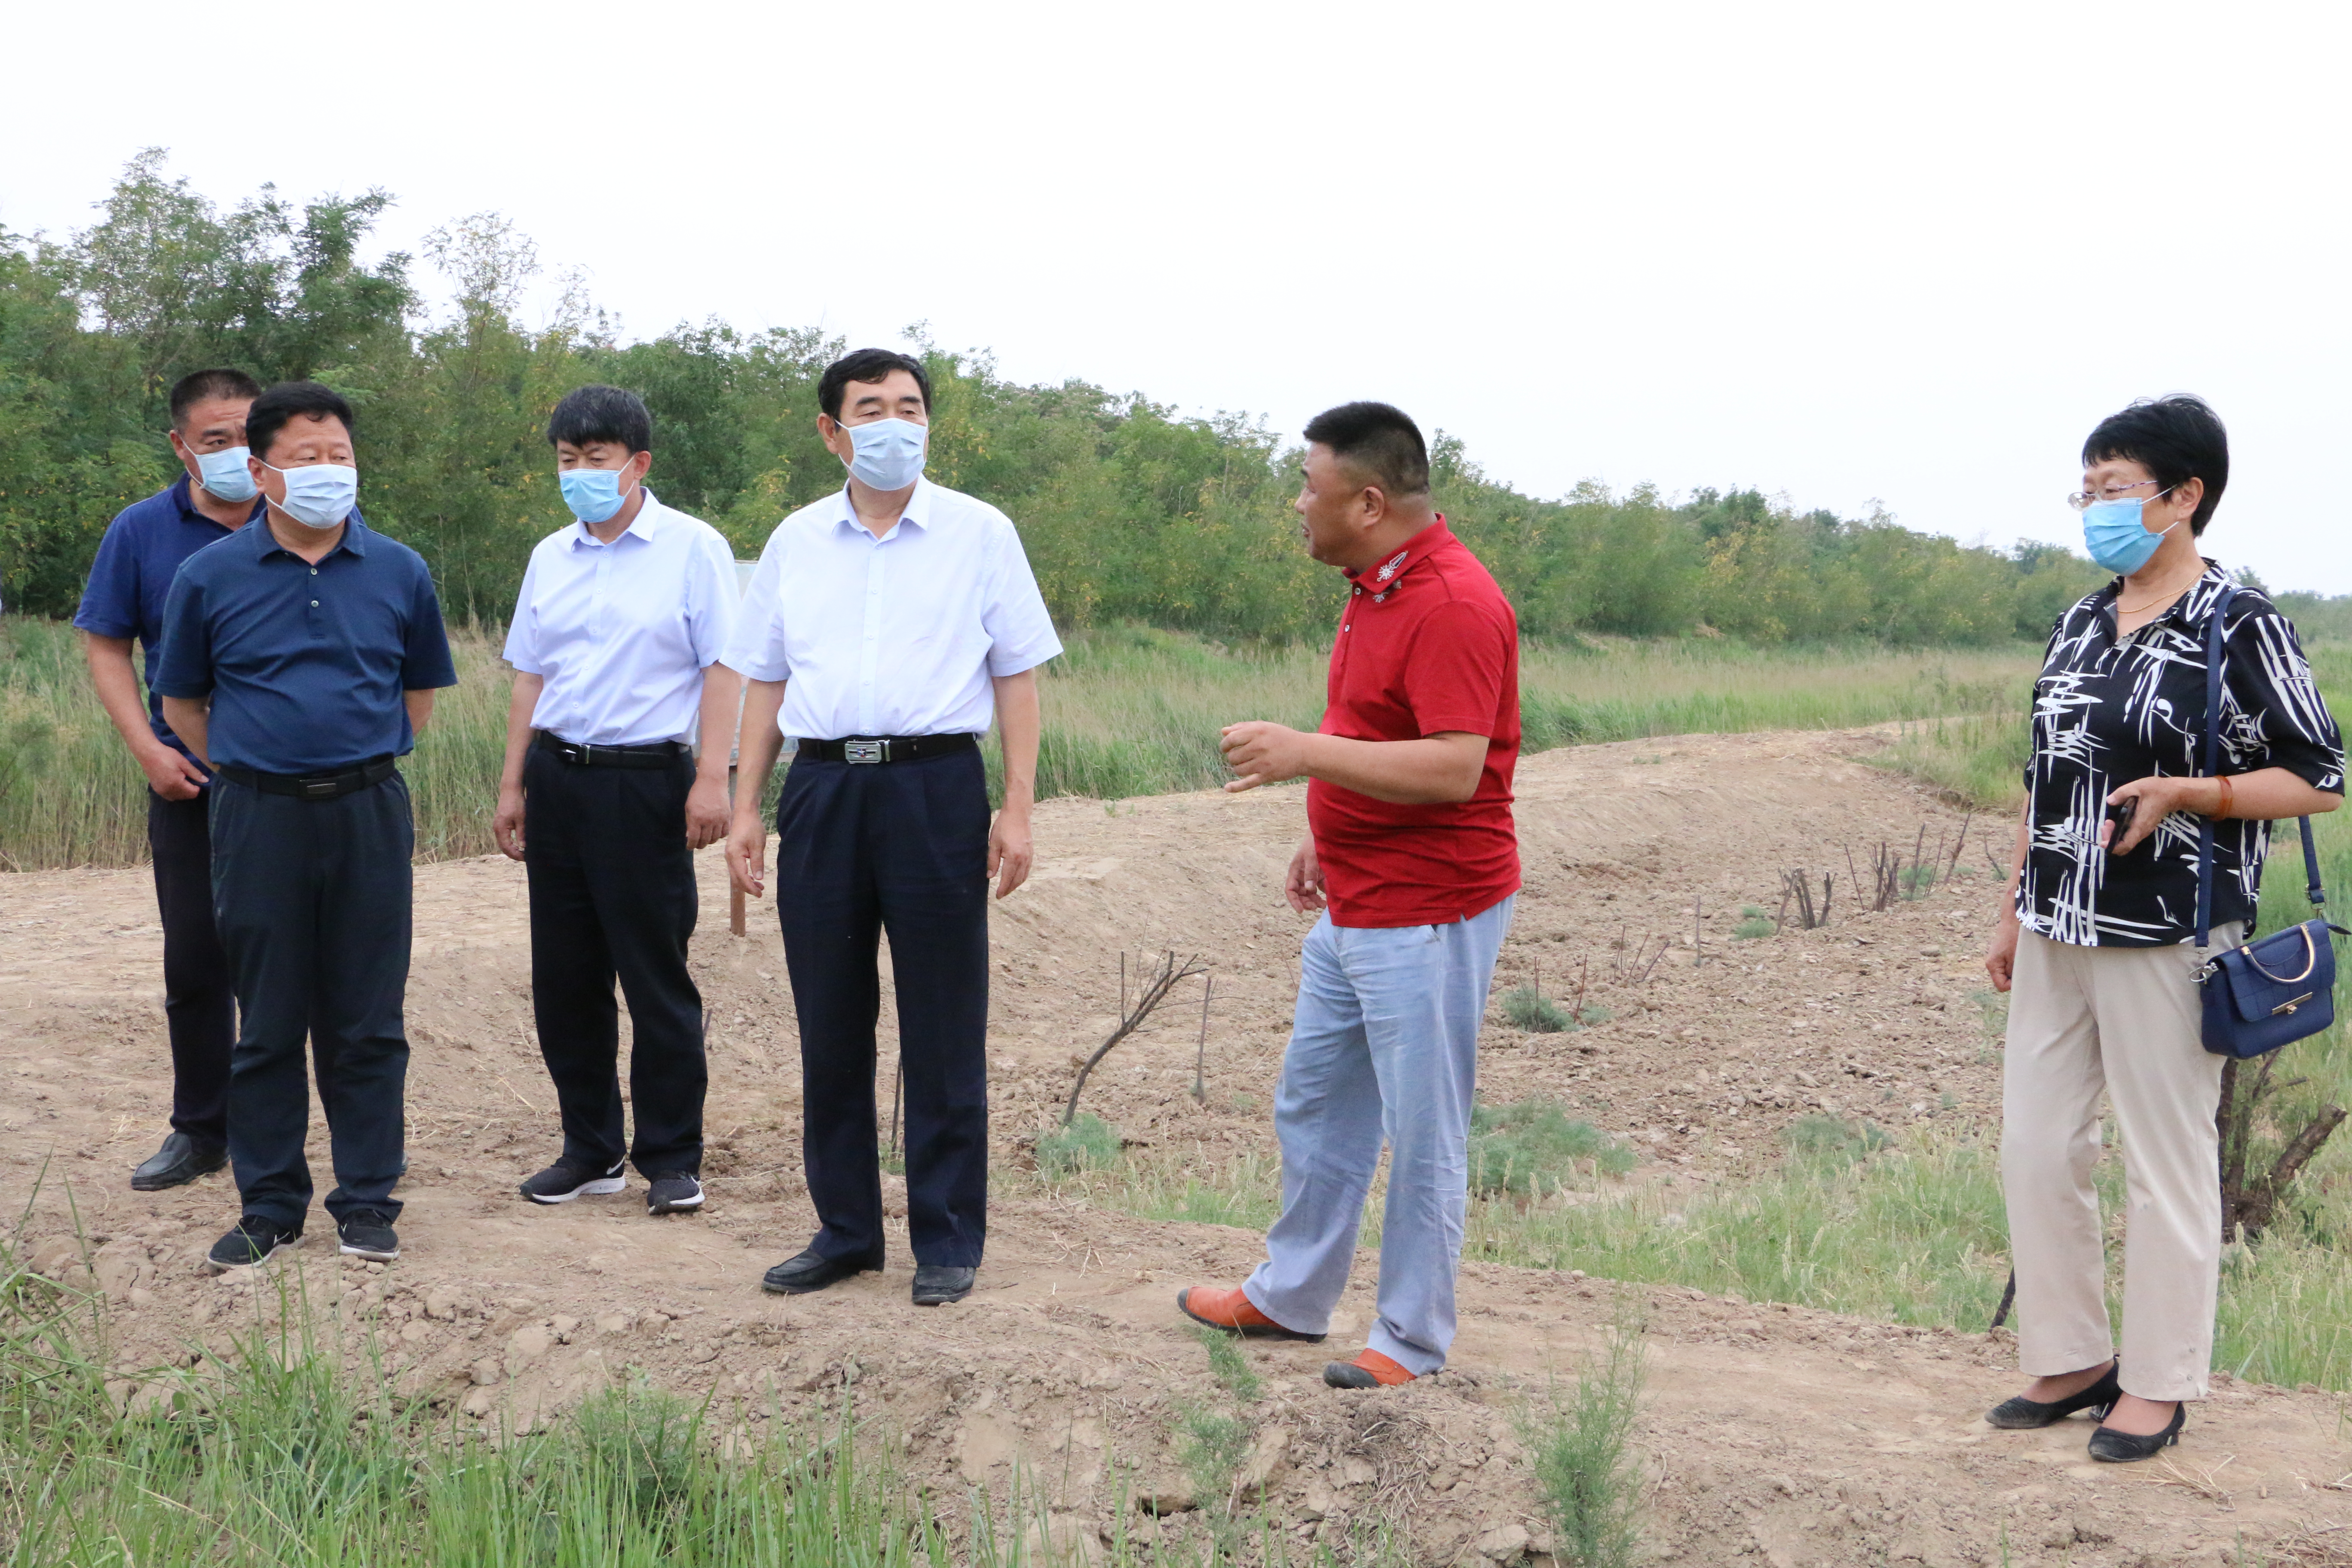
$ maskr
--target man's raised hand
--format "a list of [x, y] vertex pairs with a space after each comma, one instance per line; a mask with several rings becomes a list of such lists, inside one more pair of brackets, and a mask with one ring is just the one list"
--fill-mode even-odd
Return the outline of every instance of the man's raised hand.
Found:
[[1226, 792], [1236, 793], [1260, 785], [1297, 777], [1307, 773], [1307, 734], [1288, 727], [1266, 721], [1245, 721], [1223, 728], [1220, 745], [1226, 763], [1238, 776], [1223, 786]]

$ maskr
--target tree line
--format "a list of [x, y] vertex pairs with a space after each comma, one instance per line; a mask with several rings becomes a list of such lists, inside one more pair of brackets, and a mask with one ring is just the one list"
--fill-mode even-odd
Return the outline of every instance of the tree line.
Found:
[[[361, 249], [392, 199], [382, 191], [289, 202], [272, 188], [226, 207], [168, 174], [162, 148], [130, 163], [89, 227], [59, 239], [0, 233], [0, 594], [13, 610], [68, 616], [106, 521], [178, 471], [163, 438], [168, 386], [185, 371], [214, 363], [331, 384], [356, 407], [364, 514], [430, 562], [453, 620], [503, 621], [532, 543], [567, 521], [541, 430], [551, 405], [572, 386], [604, 380], [637, 390], [656, 417], [656, 493], [716, 525], [747, 558], [785, 512], [838, 487], [842, 471], [814, 432], [817, 375], [847, 344], [812, 329], [746, 332], [715, 321], [624, 344], [575, 277], [558, 277], [557, 304], [543, 326], [523, 321], [520, 299], [540, 266], [530, 241], [494, 214], [436, 228], [419, 248], [363, 262]], [[1457, 438], [1440, 433], [1432, 451], [1441, 510], [1504, 584], [1529, 636], [1725, 634], [1758, 642], [1866, 638], [1909, 646], [2035, 638], [2102, 574], [2072, 552], [2027, 542], [2004, 552], [1904, 529], [1889, 519], [1796, 511], [1748, 489], [1676, 499], [1586, 484], [1561, 500], [1538, 500], [1485, 478]], [[936, 390], [929, 475], [999, 505], [1016, 521], [1055, 618], [1066, 627], [1137, 621], [1223, 638], [1283, 640], [1327, 637], [1340, 596], [1335, 577], [1303, 556], [1290, 511], [1298, 452], [1278, 434], [1244, 416], [1185, 417], [1144, 397], [1087, 384], [1025, 385], [1003, 377], [985, 353], [945, 352], [913, 331]], [[428, 315], [418, 283], [425, 268], [446, 279], [455, 309]]]

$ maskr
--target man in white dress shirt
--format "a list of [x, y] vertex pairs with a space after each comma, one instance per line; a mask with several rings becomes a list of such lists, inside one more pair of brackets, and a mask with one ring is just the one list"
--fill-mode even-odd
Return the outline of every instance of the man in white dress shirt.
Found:
[[[807, 1250], [767, 1271], [764, 1288], [791, 1295], [819, 1289], [885, 1261], [875, 1087], [878, 933], [890, 936], [903, 1072], [908, 1212], [915, 1304], [940, 1305], [969, 1295], [984, 1245], [986, 1187], [987, 882], [1003, 898], [1027, 879], [1040, 716], [1036, 668], [1062, 650], [1012, 522], [992, 506], [924, 480], [930, 391], [922, 365], [903, 354], [864, 349], [835, 363], [821, 377], [819, 434], [848, 470], [846, 488], [785, 518], [765, 545], [724, 662], [749, 679], [728, 862], [734, 882], [753, 897], [762, 894], [765, 832], [757, 805], [783, 735], [799, 742], [778, 810], [777, 902], [802, 1038], [804, 1169], [821, 1227]], [[1004, 799], [992, 825], [979, 742], [994, 717], [1002, 731]]]
[[[522, 1195], [540, 1205], [624, 1191], [625, 1153], [648, 1180], [648, 1212], [658, 1215], [698, 1208], [706, 1068], [702, 1002], [686, 961], [699, 901], [689, 852], [722, 838], [730, 820], [726, 787], [740, 682], [718, 662], [734, 629], [737, 602], [732, 552], [714, 528], [660, 503], [644, 485], [651, 461], [651, 419], [641, 399], [621, 388], [591, 384], [563, 397], [549, 422], [562, 492], [578, 521], [539, 542], [527, 570], [504, 652], [516, 671], [494, 832], [502, 850], [528, 867], [535, 1023], [561, 1112], [563, 1145], [556, 1163], [521, 1184]], [[634, 1144], [625, 1144], [614, 979], [631, 1013]]]

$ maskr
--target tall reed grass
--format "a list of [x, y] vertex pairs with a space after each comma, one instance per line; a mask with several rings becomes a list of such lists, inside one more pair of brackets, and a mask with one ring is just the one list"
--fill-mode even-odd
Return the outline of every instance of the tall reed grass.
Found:
[[[1878, 647], [1757, 649], [1722, 639], [1652, 642], [1582, 638], [1563, 646], [1528, 645], [1522, 653], [1522, 707], [1526, 750], [1674, 733], [1837, 727], [1978, 712], [2021, 701], [2031, 651], [2020, 648], [1913, 653]], [[1075, 635], [1065, 656], [1046, 667], [1039, 795], [1112, 799], [1213, 785], [1228, 778], [1216, 743], [1222, 725], [1254, 718], [1313, 729], [1323, 709], [1325, 654], [1308, 647], [1228, 647], [1181, 634], [1131, 626]], [[0, 868], [134, 865], [144, 858], [144, 783], [90, 691], [77, 633], [62, 624], [15, 616], [0, 618]], [[404, 767], [415, 805], [420, 861], [489, 853], [509, 682], [493, 635], [462, 630], [452, 637], [461, 682], [437, 697], [434, 721]]]

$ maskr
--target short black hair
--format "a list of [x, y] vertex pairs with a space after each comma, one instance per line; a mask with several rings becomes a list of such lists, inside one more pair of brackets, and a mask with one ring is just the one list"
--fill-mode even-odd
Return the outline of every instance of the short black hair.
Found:
[[2140, 400], [2101, 421], [2084, 444], [2081, 459], [2085, 467], [2109, 459], [2139, 463], [2168, 491], [2194, 478], [2203, 480], [2203, 495], [2191, 518], [2192, 535], [2202, 535], [2228, 483], [2229, 459], [2226, 428], [2214, 410], [2200, 397], [2186, 394]]
[[1362, 400], [1330, 408], [1308, 422], [1303, 433], [1307, 443], [1328, 446], [1334, 455], [1392, 497], [1408, 497], [1429, 493], [1431, 473], [1426, 445], [1418, 426], [1400, 409], [1383, 403]]
[[580, 386], [565, 395], [552, 411], [546, 432], [550, 444], [567, 443], [580, 447], [593, 442], [611, 442], [624, 445], [631, 454], [651, 450], [652, 418], [645, 404], [635, 394], [616, 386], [598, 384]]
[[356, 436], [355, 420], [350, 405], [331, 388], [310, 380], [278, 383], [260, 394], [249, 410], [247, 423], [248, 449], [266, 462], [276, 437], [283, 427], [298, 416], [317, 419], [331, 416], [341, 422], [348, 435]]
[[823, 374], [818, 386], [821, 412], [838, 422], [848, 383], [875, 384], [886, 380], [895, 370], [909, 372], [919, 386], [927, 415], [931, 409], [931, 388], [924, 366], [914, 358], [889, 350], [866, 349], [854, 352], [833, 363]]
[[188, 412], [195, 403], [208, 399], [251, 400], [260, 397], [263, 389], [253, 376], [238, 369], [221, 367], [195, 371], [181, 377], [172, 387], [169, 401], [171, 425], [175, 431], [185, 431]]

